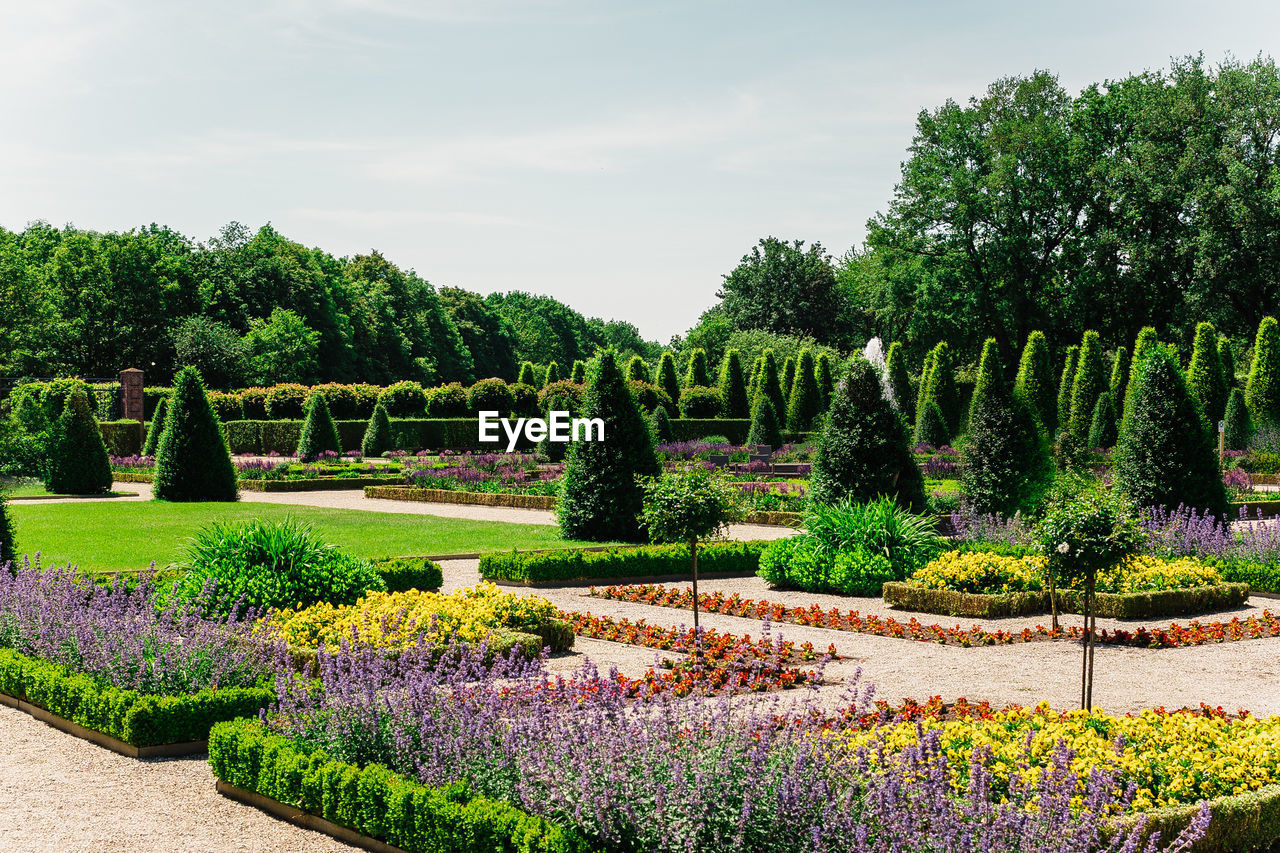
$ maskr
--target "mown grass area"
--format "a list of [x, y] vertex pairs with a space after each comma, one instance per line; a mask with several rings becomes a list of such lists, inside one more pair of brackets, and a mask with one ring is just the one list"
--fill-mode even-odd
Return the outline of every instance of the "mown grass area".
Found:
[[259, 503], [216, 503], [106, 502], [84, 503], [14, 503], [8, 507], [16, 528], [18, 552], [33, 555], [39, 550], [44, 565], [73, 563], [88, 571], [115, 571], [146, 568], [153, 561], [162, 568], [178, 560], [196, 530], [215, 521], [236, 522], [253, 519], [278, 520], [289, 516], [312, 525], [324, 540], [358, 556], [372, 558], [566, 547], [589, 544], [562, 539], [556, 527], [364, 511]]

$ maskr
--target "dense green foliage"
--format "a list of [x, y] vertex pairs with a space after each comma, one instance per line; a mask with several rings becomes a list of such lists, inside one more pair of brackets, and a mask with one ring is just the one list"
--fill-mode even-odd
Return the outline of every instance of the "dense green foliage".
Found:
[[1220, 335], [1217, 346], [1220, 369], [1228, 392], [1237, 385], [1236, 366], [1236, 359], [1232, 345], [1228, 337]]
[[1123, 416], [1115, 457], [1115, 483], [1140, 507], [1160, 506], [1172, 509], [1184, 504], [1223, 518], [1226, 513], [1226, 496], [1219, 471], [1215, 445], [1207, 422], [1191, 394], [1183, 375], [1172, 355], [1164, 347], [1155, 347], [1135, 365], [1137, 382]]
[[546, 387], [547, 385], [552, 384], [561, 380], [560, 369], [559, 364], [552, 360], [547, 366], [543, 376], [543, 380], [539, 390]]
[[656, 543], [692, 543], [716, 537], [724, 532], [733, 516], [736, 498], [735, 493], [725, 481], [700, 467], [678, 472], [668, 472], [656, 477], [646, 479], [642, 485], [644, 493], [642, 516], [650, 541]]
[[675, 366], [674, 356], [669, 350], [663, 352], [658, 365], [655, 385], [664, 391], [674, 403], [679, 403], [680, 385]]
[[1189, 388], [1209, 422], [1215, 425], [1222, 417], [1225, 409], [1228, 386], [1223, 374], [1218, 352], [1218, 337], [1215, 329], [1210, 323], [1204, 322], [1197, 325], [1192, 355], [1186, 376]]
[[6, 496], [3, 490], [0, 490], [0, 567], [16, 559], [16, 540], [12, 521], [9, 516]]
[[932, 351], [927, 377], [922, 377], [923, 390], [919, 399], [927, 398], [935, 402], [942, 413], [948, 432], [952, 436], [959, 434], [962, 414], [962, 404], [955, 378], [955, 368], [952, 350], [949, 344], [944, 341], [937, 344]]
[[167, 412], [168, 398], [161, 398], [148, 425], [147, 433], [142, 452], [142, 456], [154, 457], [158, 448], [160, 437], [163, 433], [165, 419]]
[[668, 443], [673, 441], [673, 434], [670, 420], [664, 407], [658, 406], [654, 410], [650, 416], [650, 422], [655, 441], [659, 444]]
[[361, 445], [361, 452], [366, 457], [378, 457], [392, 449], [390, 422], [386, 409], [380, 402], [375, 405], [374, 412], [370, 418]]
[[1113, 403], [1118, 415], [1122, 404], [1122, 400], [1128, 384], [1130, 367], [1130, 356], [1129, 351], [1125, 346], [1121, 346], [1116, 349], [1112, 365], [1108, 388]]
[[1247, 449], [1254, 432], [1252, 420], [1242, 391], [1237, 387], [1231, 389], [1225, 411], [1225, 433], [1224, 437], [1225, 449], [1241, 451]]
[[632, 357], [628, 363], [625, 375], [628, 381], [636, 381], [649, 382], [649, 369], [647, 364], [643, 358], [637, 355]]
[[876, 369], [863, 358], [855, 357], [850, 362], [835, 391], [825, 422], [816, 440], [810, 481], [812, 499], [819, 503], [831, 503], [847, 499], [869, 501], [886, 494], [903, 506], [920, 512], [925, 506], [923, 479], [910, 450], [905, 429], [896, 411], [883, 394]]
[[[901, 342], [892, 342], [887, 352], [885, 366], [888, 387], [892, 397], [892, 401], [906, 424], [915, 424], [914, 395], [907, 368], [904, 348]], [[828, 392], [823, 392], [823, 406], [827, 403]], [[822, 381], [819, 377], [819, 387], [822, 388]], [[830, 378], [828, 366], [828, 382]]]
[[300, 461], [309, 462], [318, 458], [321, 453], [330, 452], [341, 455], [342, 449], [341, 442], [325, 396], [314, 392], [308, 402], [298, 446], [295, 454]]
[[809, 350], [803, 350], [798, 358], [787, 407], [786, 422], [787, 429], [792, 432], [804, 432], [809, 430], [815, 417], [822, 411], [822, 400], [816, 377], [813, 356]]
[[948, 444], [952, 438], [946, 426], [945, 419], [938, 404], [933, 399], [924, 399], [918, 407], [916, 424], [912, 437], [913, 445], [929, 445], [937, 448]]
[[1067, 348], [1064, 358], [1064, 363], [1059, 379], [1056, 406], [1057, 423], [1059, 431], [1070, 431], [1071, 397], [1079, 353], [1079, 347], [1074, 345]]
[[694, 348], [689, 356], [683, 385], [686, 387], [701, 386], [705, 387], [711, 385], [706, 352], [700, 348]]
[[789, 400], [791, 389], [794, 383], [796, 368], [796, 359], [788, 355], [783, 362], [781, 377], [781, 387], [784, 400]]
[[410, 590], [439, 590], [443, 583], [443, 570], [439, 563], [420, 557], [401, 557], [374, 562], [373, 567], [382, 578], [388, 592], [398, 592]]
[[200, 375], [194, 368], [185, 368], [178, 373], [156, 456], [153, 494], [156, 499], [170, 501], [234, 501], [239, 498], [236, 474], [222, 430], [208, 402]]
[[576, 384], [583, 384], [585, 380], [585, 362], [579, 359], [574, 361], [572, 367], [570, 374], [570, 381]]
[[770, 403], [777, 418], [781, 419], [785, 417], [786, 407], [786, 399], [784, 395], [774, 352], [770, 350], [765, 350], [762, 355], [762, 359], [759, 375], [756, 383], [755, 396], [764, 396]]
[[537, 380], [535, 368], [532, 362], [528, 361], [524, 361], [521, 365], [516, 380], [516, 384], [523, 384], [537, 387]]
[[757, 396], [746, 441], [750, 445], [767, 445], [775, 449], [781, 446], [782, 442], [781, 429], [772, 404], [766, 395], [761, 394]]
[[1085, 333], [1078, 355], [1072, 379], [1068, 428], [1078, 443], [1087, 441], [1092, 415], [1100, 394], [1108, 388], [1108, 380], [1103, 365], [1100, 338], [1097, 332], [1090, 330]]
[[715, 388], [702, 386], [687, 386], [682, 392], [679, 404], [680, 415], [684, 418], [708, 419], [721, 417], [721, 398], [719, 390]]
[[86, 495], [105, 493], [110, 490], [113, 479], [107, 450], [84, 388], [81, 384], [67, 397], [63, 411], [52, 425], [48, 450], [49, 471], [46, 486], [53, 493]]
[[1057, 425], [1057, 410], [1047, 342], [1043, 333], [1037, 330], [1029, 334], [1022, 352], [1014, 387], [1014, 394], [1028, 406], [1046, 435], [1052, 435]]
[[1141, 329], [1136, 337], [1130, 363], [1128, 380], [1124, 393], [1123, 401], [1117, 401], [1122, 419], [1132, 394], [1137, 384], [1137, 373], [1139, 364], [1151, 350], [1160, 344], [1156, 331], [1153, 327], [1147, 326]]
[[1274, 317], [1267, 316], [1262, 320], [1257, 330], [1253, 351], [1253, 359], [1245, 391], [1245, 397], [1255, 426], [1273, 428], [1280, 427], [1280, 327]]
[[1111, 392], [1107, 391], [1100, 395], [1094, 409], [1088, 434], [1088, 447], [1093, 448], [1110, 448], [1114, 446], [1118, 438], [1118, 417]]
[[566, 537], [594, 541], [639, 541], [644, 538], [639, 519], [642, 506], [642, 492], [635, 477], [654, 475], [659, 471], [651, 431], [618, 367], [613, 350], [604, 350], [588, 366], [582, 410], [583, 418], [603, 420], [604, 441], [574, 441], [570, 446], [561, 480], [556, 512], [561, 531]]
[[735, 348], [727, 351], [721, 362], [718, 389], [721, 401], [722, 416], [726, 418], [748, 418], [750, 414], [750, 400], [742, 367], [739, 350]]
[[[691, 555], [687, 543], [654, 545], [598, 551], [566, 550], [551, 552], [501, 552], [483, 555], [480, 559], [479, 572], [483, 579], [537, 582], [596, 579], [624, 579], [687, 573]], [[700, 572], [729, 572], [752, 574], [758, 569], [760, 554], [766, 542], [708, 542], [699, 547]]]
[[824, 351], [819, 353], [816, 366], [816, 373], [819, 387], [822, 394], [822, 405], [824, 410], [829, 404], [834, 386], [830, 355]]

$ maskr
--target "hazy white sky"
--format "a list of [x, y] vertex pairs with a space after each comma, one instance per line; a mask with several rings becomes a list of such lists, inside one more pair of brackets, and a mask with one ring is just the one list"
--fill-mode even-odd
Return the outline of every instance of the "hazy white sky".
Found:
[[1, 0], [0, 28], [0, 225], [16, 229], [35, 219], [111, 231], [158, 221], [202, 241], [233, 218], [254, 227], [269, 221], [290, 238], [343, 255], [376, 248], [435, 283], [480, 291], [519, 289], [555, 295], [589, 315], [629, 319], [659, 341], [685, 330], [714, 299], [721, 278], [762, 235], [818, 240], [837, 255], [863, 239], [865, 221], [888, 200], [919, 109], [979, 94], [993, 78], [1047, 68], [1071, 88], [1167, 64], [1170, 57], [1203, 51], [1209, 60], [1280, 53], [1280, 5], [1272, 2], [824, 2], [573, 2], [569, 0], [264, 0], [105, 2]]

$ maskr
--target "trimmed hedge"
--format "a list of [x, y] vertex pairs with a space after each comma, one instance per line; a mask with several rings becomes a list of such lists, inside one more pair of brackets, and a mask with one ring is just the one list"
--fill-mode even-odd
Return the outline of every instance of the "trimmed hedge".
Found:
[[1252, 591], [1280, 594], [1280, 565], [1230, 560], [1209, 561], [1215, 563], [1222, 577], [1229, 582], [1246, 583]]
[[384, 579], [388, 592], [402, 592], [410, 590], [439, 590], [443, 583], [443, 568], [437, 563], [425, 558], [406, 557], [375, 561], [374, 568]]
[[[690, 570], [690, 553], [687, 544], [673, 544], [609, 549], [601, 551], [567, 550], [544, 552], [516, 552], [481, 555], [479, 570], [483, 579], [533, 583], [561, 581], [605, 580], [687, 574]], [[749, 575], [758, 571], [760, 554], [769, 542], [710, 542], [698, 546], [699, 574], [734, 572]]]
[[[500, 443], [483, 443], [478, 440], [478, 420], [473, 418], [427, 419], [403, 419], [391, 418], [390, 423], [390, 443], [393, 448], [414, 452], [423, 449], [439, 450], [443, 449], [481, 451], [506, 450], [505, 434]], [[292, 455], [300, 440], [302, 420], [259, 420], [255, 421], [230, 421], [223, 424], [232, 453], [263, 455], [273, 452]], [[368, 423], [363, 420], [342, 420], [336, 422], [343, 451], [360, 450]], [[522, 432], [517, 450], [532, 450], [534, 445], [524, 440]]]
[[508, 803], [472, 795], [462, 782], [441, 789], [429, 788], [376, 764], [361, 768], [332, 759], [322, 750], [270, 733], [257, 721], [238, 720], [215, 726], [209, 737], [209, 762], [214, 775], [223, 782], [297, 808], [354, 831], [414, 853], [479, 853], [483, 851], [509, 851], [513, 853], [589, 853], [593, 848], [582, 836], [526, 813]]
[[[1190, 847], [1191, 853], [1219, 853], [1225, 851], [1268, 850], [1280, 837], [1280, 785], [1271, 785], [1248, 793], [1220, 797], [1209, 800], [1211, 819], [1206, 834]], [[1200, 809], [1200, 803], [1152, 810], [1126, 819], [1127, 824], [1141, 817], [1147, 820], [1142, 834], [1145, 840], [1158, 831], [1161, 839], [1173, 839], [1195, 819]]]
[[265, 688], [206, 689], [194, 694], [179, 696], [163, 696], [144, 694], [102, 683], [83, 673], [75, 673], [61, 665], [29, 657], [9, 649], [0, 649], [0, 692], [28, 702], [86, 728], [109, 735], [134, 746], [148, 746], [206, 740], [213, 724], [239, 717], [254, 716], [274, 699], [273, 691]]
[[673, 441], [692, 441], [711, 436], [724, 436], [731, 444], [740, 445], [745, 444], [751, 423], [750, 419], [716, 419], [672, 418], [670, 422]]
[[472, 492], [435, 489], [425, 489], [409, 486], [372, 485], [365, 487], [365, 497], [373, 499], [404, 500], [424, 502], [462, 504], [548, 510], [555, 509], [556, 497], [548, 495], [531, 495], [496, 492]]
[[[883, 596], [886, 604], [913, 611], [965, 617], [992, 618], [1048, 613], [1051, 609], [1048, 591], [999, 594], [972, 594], [949, 590], [927, 589], [904, 582], [889, 582], [884, 585]], [[1249, 585], [1244, 583], [1224, 583], [1217, 585], [1198, 588], [1122, 594], [1096, 593], [1094, 608], [1098, 617], [1119, 619], [1136, 619], [1193, 616], [1244, 605], [1249, 598]], [[1073, 590], [1058, 590], [1058, 609], [1064, 613], [1081, 613], [1083, 604], [1082, 594]]]
[[109, 454], [116, 456], [129, 456], [142, 455], [144, 445], [146, 438], [146, 431], [142, 423], [134, 420], [119, 420], [99, 423], [99, 428]]

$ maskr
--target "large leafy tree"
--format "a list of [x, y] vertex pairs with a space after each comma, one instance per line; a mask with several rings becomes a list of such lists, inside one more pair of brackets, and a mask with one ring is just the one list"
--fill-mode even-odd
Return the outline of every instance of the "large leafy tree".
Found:
[[726, 275], [718, 295], [722, 300], [723, 315], [738, 329], [762, 329], [771, 332], [811, 337], [822, 344], [836, 344], [846, 340], [850, 333], [844, 296], [837, 283], [831, 259], [819, 242], [806, 247], [803, 240], [788, 242], [768, 236], [760, 240], [732, 271]]

